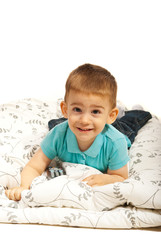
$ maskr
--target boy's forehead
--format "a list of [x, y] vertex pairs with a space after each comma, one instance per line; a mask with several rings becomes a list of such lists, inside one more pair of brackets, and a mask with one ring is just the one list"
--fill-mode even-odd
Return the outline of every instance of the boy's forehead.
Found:
[[89, 102], [94, 104], [92, 105], [101, 105], [99, 106], [106, 104], [108, 100], [109, 102], [109, 97], [107, 96], [102, 95], [93, 93], [87, 93], [79, 91], [71, 90], [69, 93], [67, 101], [69, 101], [71, 104], [78, 103], [80, 104], [84, 102]]
[[78, 98], [78, 97], [83, 99], [86, 98], [91, 98], [96, 99], [98, 98], [103, 99], [107, 97], [108, 96], [101, 95], [103, 94], [88, 92], [74, 90], [70, 90], [69, 95], [68, 93], [68, 98]]

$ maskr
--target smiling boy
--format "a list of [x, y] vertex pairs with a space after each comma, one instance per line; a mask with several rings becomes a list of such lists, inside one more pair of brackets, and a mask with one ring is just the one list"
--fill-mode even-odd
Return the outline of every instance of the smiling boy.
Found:
[[25, 189], [29, 189], [33, 179], [43, 173], [49, 164], [56, 156], [63, 161], [87, 165], [96, 168], [104, 174], [98, 174], [92, 175], [84, 179], [85, 182], [92, 187], [99, 186], [111, 183], [123, 181], [128, 177], [128, 171], [127, 164], [129, 160], [128, 153], [128, 142], [125, 136], [117, 130], [111, 125], [116, 119], [118, 114], [118, 110], [116, 106], [117, 84], [114, 77], [105, 69], [99, 66], [89, 64], [85, 64], [72, 71], [67, 80], [66, 85], [66, 91], [64, 101], [61, 102], [61, 109], [64, 116], [69, 120], [60, 124], [50, 131], [42, 142], [40, 148], [37, 152], [24, 168], [21, 175], [21, 187], [16, 188], [5, 191], [8, 198], [14, 200], [20, 200], [21, 196], [21, 192]]

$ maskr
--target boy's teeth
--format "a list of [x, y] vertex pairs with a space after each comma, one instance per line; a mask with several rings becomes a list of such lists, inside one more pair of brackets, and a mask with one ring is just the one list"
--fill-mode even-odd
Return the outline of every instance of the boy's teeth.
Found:
[[87, 131], [91, 129], [86, 129], [78, 128], [83, 131]]

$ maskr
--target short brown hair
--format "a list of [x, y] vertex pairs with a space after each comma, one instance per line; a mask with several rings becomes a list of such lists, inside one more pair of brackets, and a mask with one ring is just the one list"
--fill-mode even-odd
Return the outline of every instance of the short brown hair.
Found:
[[108, 70], [99, 66], [90, 64], [85, 64], [80, 66], [71, 72], [66, 82], [66, 87], [65, 85], [66, 91], [64, 100], [67, 101], [67, 98], [69, 94], [70, 90], [72, 90], [89, 94], [90, 93], [100, 95], [108, 95], [110, 100], [111, 106], [113, 109], [116, 105], [117, 87], [116, 79], [115, 81], [115, 79]]

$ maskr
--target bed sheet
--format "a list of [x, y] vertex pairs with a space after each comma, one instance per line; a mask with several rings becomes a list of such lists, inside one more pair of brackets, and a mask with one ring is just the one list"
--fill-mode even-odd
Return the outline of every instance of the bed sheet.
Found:
[[130, 157], [129, 178], [125, 181], [121, 183], [110, 184], [105, 186], [92, 188], [81, 181], [84, 177], [94, 173], [99, 173], [99, 171], [87, 166], [77, 164], [63, 163], [67, 175], [48, 180], [45, 173], [33, 181], [31, 189], [23, 192], [21, 202], [12, 201], [7, 199], [4, 193], [6, 187], [10, 188], [16, 186], [20, 183], [20, 173], [22, 169], [38, 148], [40, 143], [48, 131], [48, 121], [54, 118], [60, 117], [59, 101], [45, 102], [34, 99], [24, 99], [6, 104], [0, 105], [0, 222], [7, 223], [32, 223], [56, 225], [67, 226], [75, 226], [95, 228], [129, 228], [139, 228], [156, 227], [161, 226], [161, 123], [155, 116], [140, 130], [129, 152]]

